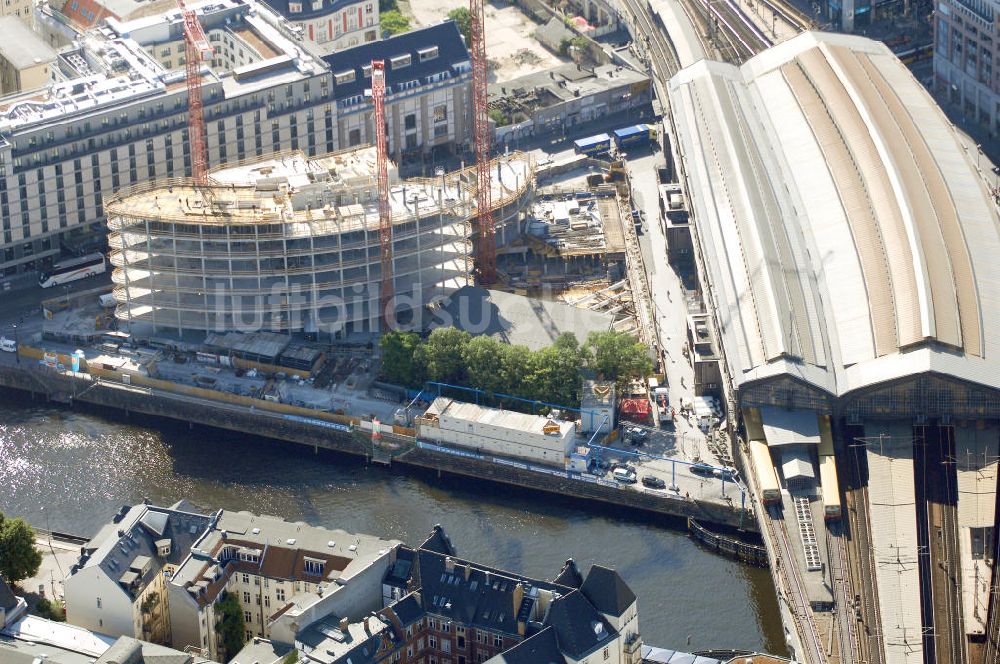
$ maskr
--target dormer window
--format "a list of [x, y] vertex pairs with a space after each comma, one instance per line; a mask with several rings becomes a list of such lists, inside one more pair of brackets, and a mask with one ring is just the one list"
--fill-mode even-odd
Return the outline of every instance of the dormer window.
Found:
[[338, 84], [344, 84], [352, 82], [355, 80], [355, 70], [352, 69], [334, 74], [335, 82]]
[[302, 6], [301, 2], [289, 2], [288, 7], [289, 9], [289, 13], [302, 13]]
[[404, 54], [406, 55], [401, 55], [391, 58], [390, 62], [392, 69], [400, 69], [410, 65], [412, 59], [410, 54]]
[[371, 78], [372, 72], [372, 68], [370, 64], [362, 65], [362, 72], [364, 78]]
[[306, 557], [304, 560], [304, 572], [311, 575], [322, 576], [326, 562], [323, 560]]
[[425, 62], [434, 59], [438, 56], [439, 51], [437, 46], [432, 46], [417, 50], [420, 62]]

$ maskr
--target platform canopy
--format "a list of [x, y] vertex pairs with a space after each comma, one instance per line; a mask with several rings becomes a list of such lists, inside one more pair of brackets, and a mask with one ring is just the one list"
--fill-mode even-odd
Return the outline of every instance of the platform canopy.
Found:
[[772, 407], [762, 407], [760, 411], [766, 440], [769, 447], [775, 447], [793, 445], [819, 445], [820, 441], [817, 413], [811, 411], [797, 410], [789, 410]]

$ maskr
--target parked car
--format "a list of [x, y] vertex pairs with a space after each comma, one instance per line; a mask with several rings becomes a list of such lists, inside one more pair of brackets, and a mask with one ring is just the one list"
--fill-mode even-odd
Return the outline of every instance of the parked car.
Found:
[[637, 482], [636, 473], [633, 469], [626, 467], [616, 467], [612, 473], [612, 476], [614, 480], [620, 483], [633, 484]]
[[724, 479], [728, 481], [732, 481], [736, 479], [737, 471], [735, 468], [724, 467], [720, 468], [713, 468], [712, 472], [713, 476]]
[[4, 337], [0, 337], [0, 351], [13, 353], [17, 351], [17, 345], [15, 341]]
[[647, 487], [655, 489], [666, 489], [666, 482], [662, 479], [658, 477], [651, 475], [645, 475], [642, 479], [642, 484]]
[[715, 468], [711, 465], [703, 462], [699, 462], [690, 466], [690, 472], [700, 475], [706, 475], [711, 476]]

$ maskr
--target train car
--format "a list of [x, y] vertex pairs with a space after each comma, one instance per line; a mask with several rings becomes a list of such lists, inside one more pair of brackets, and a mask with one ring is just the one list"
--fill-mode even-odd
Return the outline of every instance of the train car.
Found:
[[613, 134], [615, 142], [620, 150], [648, 145], [651, 141], [655, 141], [657, 134], [655, 129], [650, 125], [646, 124], [639, 124], [632, 126], [626, 127], [614, 130]]
[[574, 147], [577, 154], [584, 154], [588, 156], [604, 156], [610, 153], [611, 147], [611, 138], [606, 132], [574, 141]]
[[822, 495], [824, 506], [824, 515], [827, 520], [839, 520], [842, 512], [835, 458], [833, 455], [820, 455], [820, 478]]
[[836, 466], [830, 417], [826, 415], [819, 415], [818, 419], [820, 443], [818, 452], [819, 458], [821, 490], [824, 506], [824, 512], [826, 520], [836, 520], [841, 518], [842, 512], [838, 479]]
[[762, 440], [750, 440], [749, 445], [752, 463], [761, 493], [761, 497], [764, 504], [776, 503], [781, 501], [780, 487], [775, 469], [766, 442]]

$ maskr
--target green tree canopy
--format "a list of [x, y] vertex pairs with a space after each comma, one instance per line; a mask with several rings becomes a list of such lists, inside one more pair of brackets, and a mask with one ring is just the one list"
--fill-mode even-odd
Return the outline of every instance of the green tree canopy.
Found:
[[461, 385], [465, 383], [465, 366], [463, 352], [471, 337], [470, 333], [451, 327], [442, 327], [432, 331], [425, 343], [418, 348], [415, 355], [417, 366], [421, 368], [428, 379], [433, 381]]
[[[581, 384], [584, 371], [589, 370], [608, 380], [616, 380], [623, 387], [630, 379], [647, 377], [653, 371], [653, 362], [646, 348], [628, 333], [606, 332], [591, 334], [583, 345], [573, 333], [564, 333], [549, 347], [534, 352], [524, 346], [512, 346], [489, 336], [475, 336], [455, 328], [437, 328], [423, 342], [415, 333], [389, 332], [381, 339], [383, 376], [391, 382], [417, 388], [427, 380], [479, 389], [491, 394], [502, 393], [528, 400], [575, 407], [579, 404]], [[503, 403], [504, 407], [530, 411], [531, 405], [509, 400]]]
[[468, 386], [490, 392], [504, 391], [505, 387], [501, 374], [501, 369], [503, 365], [503, 357], [507, 346], [501, 344], [491, 336], [478, 336], [470, 339], [463, 349], [463, 359], [465, 363], [468, 381]]
[[587, 346], [592, 355], [590, 366], [598, 376], [606, 380], [615, 380], [621, 385], [634, 378], [644, 378], [651, 374], [653, 369], [653, 362], [649, 355], [649, 351], [632, 336], [626, 333], [610, 331], [591, 333], [587, 340]]
[[389, 382], [410, 387], [419, 387], [425, 380], [422, 370], [415, 361], [415, 353], [421, 342], [420, 336], [413, 332], [391, 331], [381, 337], [380, 344], [382, 359], [382, 371], [385, 377]]
[[463, 36], [467, 44], [471, 44], [471, 14], [468, 7], [459, 7], [451, 11], [447, 14], [448, 18], [453, 19], [456, 23], [459, 30]]
[[380, 18], [381, 29], [391, 35], [402, 33], [410, 30], [409, 19], [397, 9], [392, 10], [381, 13]]
[[35, 544], [35, 534], [30, 525], [20, 518], [8, 519], [0, 512], [0, 576], [10, 583], [15, 584], [36, 574], [41, 564], [42, 557]]
[[236, 655], [244, 646], [246, 639], [246, 625], [243, 610], [236, 596], [224, 591], [216, 605], [215, 612], [217, 617], [216, 628], [218, 636], [222, 639], [223, 647], [225, 651], [225, 658], [221, 661], [226, 661]]

